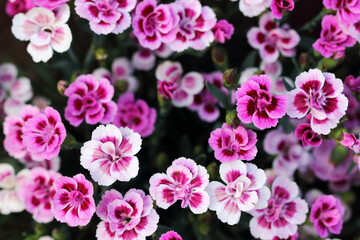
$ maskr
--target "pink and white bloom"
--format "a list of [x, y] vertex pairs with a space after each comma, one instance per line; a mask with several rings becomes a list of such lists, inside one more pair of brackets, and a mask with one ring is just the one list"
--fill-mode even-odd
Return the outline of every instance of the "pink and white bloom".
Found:
[[286, 25], [279, 27], [279, 23], [274, 22], [274, 16], [270, 13], [265, 13], [260, 17], [259, 22], [259, 27], [253, 27], [248, 31], [247, 36], [249, 44], [254, 48], [259, 50], [260, 56], [262, 60], [269, 63], [274, 62], [278, 59], [280, 53], [286, 57], [291, 57], [296, 55], [295, 47], [300, 43], [300, 37], [295, 30], [291, 29]]
[[332, 15], [327, 15], [323, 17], [321, 25], [322, 27], [320, 38], [313, 44], [313, 48], [320, 53], [323, 57], [327, 58], [334, 57], [334, 59], [338, 59], [344, 56], [346, 47], [351, 47], [356, 44], [356, 40], [352, 37], [343, 31], [340, 26], [336, 17]]
[[32, 169], [36, 167], [40, 167], [45, 169], [55, 171], [53, 172], [58, 172], [60, 168], [60, 164], [61, 160], [59, 156], [57, 156], [51, 159], [44, 159], [40, 161], [38, 160], [34, 160], [31, 155], [31, 153], [27, 153], [25, 156], [25, 157], [18, 159], [19, 161], [20, 162], [24, 164], [27, 169]]
[[57, 220], [61, 222], [66, 223], [71, 227], [80, 226], [86, 226], [90, 221], [92, 217], [95, 212], [95, 203], [93, 197], [93, 185], [85, 178], [83, 174], [77, 174], [72, 178], [63, 176], [54, 181], [53, 185], [53, 189], [56, 193], [52, 197], [52, 201], [53, 201], [51, 210]]
[[207, 6], [202, 6], [199, 0], [178, 0], [170, 6], [174, 7], [175, 15], [179, 18], [179, 22], [177, 28], [177, 32], [175, 40], [169, 43], [170, 48], [174, 51], [180, 52], [190, 47], [196, 50], [202, 50], [209, 46], [214, 40], [214, 35], [211, 30], [215, 25], [217, 20], [215, 14], [211, 8]]
[[139, 163], [138, 158], [134, 155], [140, 152], [142, 140], [139, 134], [127, 127], [123, 128], [122, 127], [118, 128], [115, 125], [109, 124], [105, 126], [101, 125], [94, 130], [90, 141], [85, 142], [81, 150], [80, 164], [86, 169], [90, 171], [90, 174], [94, 181], [98, 182], [99, 185], [109, 186], [117, 180], [122, 181], [127, 181], [137, 176], [139, 169]]
[[[114, 59], [114, 60], [111, 67], [111, 72], [108, 70], [104, 68], [98, 68], [94, 70], [92, 74], [98, 79], [103, 78], [105, 78], [109, 80], [116, 90], [121, 84], [120, 91], [123, 92], [136, 92], [139, 87], [139, 83], [137, 79], [133, 74], [134, 70], [134, 67], [132, 66], [130, 60], [125, 57], [121, 57]], [[127, 85], [125, 89], [122, 87], [123, 85]]]
[[138, 70], [148, 71], [152, 69], [155, 66], [156, 62], [156, 58], [153, 52], [148, 49], [147, 49], [144, 48], [137, 51], [133, 54], [131, 59], [131, 63], [134, 68]]
[[71, 1], [69, 0], [33, 0], [35, 5], [39, 7], [41, 7], [46, 8], [50, 10], [54, 10], [55, 8], [62, 7], [65, 3]]
[[133, 17], [132, 26], [134, 30], [134, 34], [142, 47], [151, 49], [152, 50], [158, 49], [162, 43], [168, 43], [174, 40], [176, 36], [179, 18], [179, 16], [174, 14], [174, 10], [172, 9], [171, 5], [166, 4], [162, 4], [158, 5], [156, 0], [145, 0], [137, 4], [134, 16]]
[[155, 109], [149, 107], [147, 103], [143, 100], [139, 99], [135, 101], [134, 95], [131, 93], [127, 93], [119, 97], [117, 104], [118, 104], [118, 110], [112, 123], [118, 127], [127, 127], [133, 130], [141, 135], [142, 137], [146, 137], [151, 135], [155, 129], [155, 123], [157, 114]]
[[153, 208], [153, 202], [150, 195], [146, 195], [142, 190], [135, 189], [131, 189], [123, 196], [117, 190], [111, 189], [113, 190], [106, 191], [98, 205], [96, 212], [101, 220], [97, 227], [96, 236], [98, 240], [142, 240], [151, 235], [156, 231], [159, 218], [159, 216]]
[[329, 235], [328, 231], [335, 234], [340, 234], [342, 229], [343, 222], [343, 218], [345, 211], [345, 209], [340, 200], [332, 195], [323, 195], [318, 197], [312, 205], [311, 209], [310, 218], [310, 222], [314, 223], [315, 228], [317, 232], [321, 238], [325, 238]]
[[325, 8], [335, 10], [337, 11], [337, 17], [341, 23], [348, 24], [350, 24], [358, 22], [360, 17], [360, 1], [358, 0], [345, 0], [338, 2], [340, 1], [334, 0], [323, 0], [323, 5], [324, 3]]
[[24, 14], [22, 13], [17, 14], [13, 19], [12, 32], [16, 38], [22, 41], [30, 41], [27, 48], [28, 53], [32, 56], [34, 62], [41, 62], [39, 61], [47, 62], [53, 55], [53, 51], [63, 53], [69, 49], [72, 41], [72, 35], [69, 27], [66, 23], [70, 16], [70, 7], [65, 3], [62, 7], [54, 9], [54, 11], [39, 7], [33, 8]]
[[241, 121], [245, 123], [252, 123], [258, 128], [262, 130], [268, 128], [274, 127], [278, 124], [278, 119], [284, 116], [286, 112], [286, 108], [287, 102], [286, 96], [280, 95], [272, 96], [269, 92], [272, 87], [272, 82], [271, 78], [265, 75], [254, 75], [238, 88], [236, 92], [237, 108], [238, 116]]
[[41, 111], [38, 108], [30, 105], [25, 105], [20, 111], [20, 115], [10, 115], [6, 117], [3, 126], [3, 130], [5, 137], [3, 144], [5, 149], [8, 153], [11, 156], [18, 159], [24, 158], [28, 152], [27, 147], [23, 140], [23, 127], [26, 122], [31, 119]]
[[155, 200], [157, 205], [161, 208], [166, 209], [173, 205], [177, 200], [181, 200], [181, 207], [185, 209], [188, 205], [191, 211], [196, 214], [200, 214], [207, 211], [209, 204], [209, 196], [205, 189], [209, 182], [209, 176], [206, 169], [202, 166], [196, 164], [194, 160], [182, 157], [173, 161], [171, 166], [167, 169], [166, 173], [155, 173], [150, 179], [150, 189], [149, 189], [151, 197]]
[[159, 240], [182, 240], [182, 237], [177, 233], [173, 231], [169, 231], [165, 233], [160, 236]]
[[303, 147], [305, 147], [309, 145], [314, 147], [318, 147], [322, 142], [322, 139], [320, 135], [316, 133], [311, 129], [311, 125], [308, 123], [300, 123], [295, 130], [295, 137], [300, 140], [302, 141]]
[[221, 43], [225, 43], [225, 40], [230, 40], [234, 32], [234, 26], [231, 24], [226, 20], [222, 19], [221, 21], [220, 19], [212, 29], [213, 34], [214, 32], [214, 36], [215, 40]]
[[275, 18], [280, 19], [282, 18], [283, 14], [283, 12], [287, 10], [292, 11], [294, 8], [294, 0], [272, 0], [270, 7], [271, 11]]
[[131, 26], [131, 18], [130, 13], [135, 7], [137, 0], [75, 0], [75, 11], [80, 17], [88, 20], [90, 25], [91, 30], [97, 34], [107, 34], [112, 33], [117, 34], [121, 33]]
[[36, 222], [43, 223], [47, 223], [53, 220], [54, 217], [52, 211], [51, 213], [52, 200], [51, 196], [55, 194], [55, 191], [53, 186], [53, 182], [61, 176], [61, 174], [51, 171], [46, 170], [42, 168], [33, 168], [30, 172], [28, 177], [23, 182], [20, 187], [18, 194], [20, 198], [25, 202], [25, 206], [27, 211], [33, 214], [33, 218]]
[[79, 126], [84, 119], [87, 124], [94, 124], [101, 123], [106, 124], [111, 122], [114, 118], [117, 108], [116, 103], [111, 100], [114, 95], [114, 88], [107, 79], [103, 78], [97, 80], [93, 75], [90, 74], [78, 76], [74, 82], [70, 84], [63, 94], [69, 98], [65, 110], [65, 118], [74, 126]]
[[291, 236], [296, 234], [299, 225], [305, 222], [308, 210], [308, 206], [307, 202], [299, 197], [299, 189], [296, 183], [292, 181], [288, 178], [283, 176], [279, 176], [274, 181], [272, 185], [272, 193], [266, 208], [255, 210], [250, 213], [254, 216], [253, 217], [250, 222], [250, 231], [253, 237], [266, 240], [270, 240], [276, 237], [286, 239]]
[[288, 99], [287, 114], [293, 118], [303, 118], [309, 113], [311, 114], [311, 118], [310, 122], [312, 130], [317, 133], [326, 135], [330, 133], [330, 130], [336, 127], [340, 119], [344, 116], [348, 106], [348, 100], [342, 92], [344, 88], [343, 83], [340, 79], [336, 78], [334, 74], [330, 73], [323, 73], [317, 69], [311, 69], [307, 72], [304, 72], [297, 76], [295, 82], [296, 89], [293, 90], [288, 93]]
[[12, 17], [19, 13], [25, 13], [31, 9], [35, 6], [33, 0], [7, 0], [6, 6], [5, 9], [7, 15], [11, 17]]
[[270, 6], [271, 0], [240, 0], [239, 4], [239, 8], [240, 10], [245, 16], [250, 17], [254, 17], [260, 15], [264, 10]]
[[194, 72], [190, 72], [181, 78], [183, 71], [181, 64], [178, 62], [165, 61], [157, 67], [155, 75], [158, 81], [158, 92], [163, 95], [167, 99], [171, 98], [172, 104], [176, 107], [184, 107], [188, 106], [193, 103], [195, 95], [201, 92], [204, 87], [204, 81], [203, 77], [200, 73]]
[[267, 206], [267, 202], [270, 197], [270, 190], [265, 186], [266, 179], [265, 172], [257, 167], [256, 165], [250, 163], [244, 164], [241, 160], [225, 163], [220, 164], [220, 177], [225, 183], [225, 185], [219, 182], [215, 181], [210, 182], [206, 189], [210, 197], [210, 202], [209, 209], [215, 211], [216, 211], [218, 217], [221, 221], [230, 225], [237, 224], [240, 220], [241, 212], [248, 212], [252, 210], [265, 208]]
[[275, 172], [279, 175], [292, 176], [297, 169], [301, 172], [305, 172], [312, 161], [312, 157], [309, 153], [309, 149], [303, 147], [303, 146], [295, 137], [294, 133], [286, 134], [280, 129], [269, 131], [266, 135], [263, 143], [265, 152], [272, 155], [276, 155], [276, 156], [273, 162], [273, 168]]
[[23, 141], [23, 144], [27, 147], [27, 151], [31, 153], [32, 158], [35, 160], [42, 161], [45, 159], [51, 159], [55, 157], [59, 154], [61, 145], [65, 139], [66, 135], [66, 130], [61, 120], [60, 114], [56, 110], [51, 107], [46, 107], [44, 111], [36, 114], [36, 115], [24, 123], [24, 125], [22, 129], [23, 133], [22, 137]]
[[212, 131], [208, 142], [210, 146], [215, 152], [215, 158], [223, 163], [227, 162], [231, 162], [237, 160], [245, 160], [249, 161], [254, 159], [257, 153], [257, 146], [256, 148], [257, 136], [254, 131], [245, 129], [243, 126], [239, 126], [235, 129], [231, 128], [225, 123], [223, 123], [222, 127]]
[[173, 52], [171, 49], [168, 44], [166, 44], [162, 43], [159, 48], [155, 50], [155, 54], [159, 57], [163, 59], [167, 59]]

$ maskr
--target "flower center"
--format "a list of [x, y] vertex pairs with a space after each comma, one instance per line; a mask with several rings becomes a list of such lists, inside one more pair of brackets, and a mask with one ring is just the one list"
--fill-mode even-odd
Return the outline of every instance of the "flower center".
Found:
[[234, 198], [240, 198], [243, 192], [244, 188], [244, 183], [239, 181], [237, 183], [236, 181], [231, 183], [226, 187], [226, 192]]

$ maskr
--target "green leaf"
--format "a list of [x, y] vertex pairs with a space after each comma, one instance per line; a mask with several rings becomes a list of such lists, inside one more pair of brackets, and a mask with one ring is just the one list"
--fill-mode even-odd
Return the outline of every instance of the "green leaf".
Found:
[[232, 108], [231, 104], [227, 95], [214, 85], [208, 82], [206, 82], [206, 86], [212, 95], [227, 109], [231, 109]]
[[71, 150], [77, 147], [77, 142], [74, 136], [68, 133], [67, 134], [67, 135], [62, 145], [61, 144], [61, 149], [64, 150]]
[[294, 130], [294, 128], [290, 121], [289, 117], [286, 114], [285, 116], [279, 119], [279, 122], [281, 126], [285, 133], [289, 134], [290, 133]]
[[290, 85], [288, 81], [286, 81], [286, 77], [285, 79], [283, 76], [282, 81], [287, 91], [290, 91], [294, 89], [294, 87]]

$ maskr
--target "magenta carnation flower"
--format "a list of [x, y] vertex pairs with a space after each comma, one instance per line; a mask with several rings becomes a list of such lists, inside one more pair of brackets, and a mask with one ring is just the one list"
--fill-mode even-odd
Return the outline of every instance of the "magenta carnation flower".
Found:
[[90, 74], [86, 75], [81, 75], [72, 83], [69, 86], [64, 92], [65, 96], [69, 97], [65, 111], [65, 118], [74, 126], [79, 126], [84, 119], [86, 123], [91, 124], [103, 123], [104, 124], [110, 123], [113, 119], [116, 113], [117, 108], [116, 103], [111, 100], [114, 94], [114, 88], [107, 79], [103, 78], [97, 80], [93, 75]]
[[157, 0], [145, 0], [137, 4], [135, 14], [133, 18], [132, 25], [134, 30], [134, 34], [137, 38], [139, 42], [142, 47], [147, 48], [154, 50], [160, 47], [161, 43], [168, 43], [174, 40], [176, 36], [179, 18], [174, 12], [171, 5], [163, 4], [157, 5]]
[[70, 226], [86, 226], [90, 221], [92, 217], [95, 212], [95, 203], [93, 197], [93, 185], [81, 174], [76, 174], [73, 178], [67, 177], [61, 177], [54, 181], [53, 185], [53, 189], [55, 193], [52, 197], [53, 201], [52, 212], [57, 220], [61, 222], [66, 223]]
[[308, 209], [308, 205], [305, 200], [298, 197], [299, 193], [299, 189], [296, 183], [283, 176], [279, 176], [274, 181], [272, 185], [272, 194], [269, 200], [266, 208], [256, 210], [251, 212], [253, 216], [250, 222], [250, 231], [253, 237], [263, 239], [271, 239], [275, 237], [282, 239], [286, 239], [291, 236], [296, 234], [299, 225], [305, 222]]
[[343, 218], [345, 210], [339, 199], [331, 195], [322, 195], [316, 199], [311, 208], [310, 218], [310, 222], [314, 223], [315, 228], [317, 232], [321, 238], [325, 238], [329, 235], [328, 231], [335, 234], [340, 234], [343, 224]]
[[323, 73], [317, 69], [311, 69], [307, 72], [304, 72], [297, 76], [295, 82], [296, 88], [288, 93], [288, 101], [287, 114], [293, 118], [304, 118], [309, 111], [311, 115], [310, 125], [313, 131], [319, 134], [329, 134], [331, 129], [335, 128], [339, 122], [340, 118], [344, 116], [348, 106], [348, 100], [342, 92], [344, 88], [343, 83], [340, 79], [336, 78], [334, 74], [330, 73]]
[[58, 7], [60, 7], [64, 5], [65, 3], [71, 1], [69, 0], [33, 0], [34, 4], [37, 6], [45, 8], [52, 10]]
[[225, 40], [230, 40], [234, 32], [234, 26], [231, 24], [226, 20], [219, 20], [216, 24], [212, 29], [212, 31], [214, 34], [214, 36], [215, 40], [221, 43], [225, 43]]
[[295, 137], [300, 140], [301, 140], [304, 147], [308, 146], [309, 145], [314, 147], [318, 147], [322, 142], [322, 140], [321, 136], [313, 131], [311, 128], [311, 124], [307, 123], [301, 123], [303, 124], [299, 124], [295, 130]]
[[280, 19], [282, 18], [283, 14], [283, 12], [287, 10], [292, 11], [294, 8], [294, 1], [292, 0], [272, 0], [270, 7], [271, 11], [275, 18]]
[[36, 222], [43, 223], [47, 223], [53, 220], [53, 213], [51, 212], [52, 200], [51, 195], [55, 194], [55, 190], [53, 186], [53, 182], [61, 176], [60, 174], [55, 172], [46, 170], [42, 168], [33, 168], [30, 172], [28, 177], [23, 182], [20, 187], [18, 194], [21, 199], [25, 202], [25, 207], [27, 211], [33, 214], [33, 218]]
[[174, 7], [175, 13], [179, 19], [176, 37], [174, 41], [170, 42], [169, 45], [172, 50], [180, 52], [190, 47], [196, 50], [202, 50], [209, 46], [214, 40], [214, 35], [211, 30], [215, 25], [217, 20], [215, 14], [211, 8], [207, 6], [202, 6], [199, 0], [178, 0], [171, 4], [171, 6]]
[[29, 10], [35, 6], [33, 0], [11, 0], [7, 1], [5, 10], [8, 16], [12, 17], [19, 13], [25, 13]]
[[323, 2], [324, 6], [328, 9], [336, 10], [338, 19], [343, 23], [348, 23], [350, 24], [358, 22], [360, 17], [360, 1], [358, 0], [340, 0], [342, 1], [336, 0], [323, 0]]
[[265, 186], [266, 178], [265, 173], [262, 169], [258, 169], [256, 165], [250, 163], [244, 164], [241, 160], [225, 163], [220, 164], [220, 176], [226, 185], [223, 184], [217, 181], [210, 182], [206, 189], [206, 190], [210, 197], [210, 202], [209, 209], [215, 211], [218, 217], [221, 221], [230, 225], [233, 225], [238, 223], [240, 219], [242, 211], [247, 212], [256, 209], [261, 209], [267, 207], [267, 201], [270, 197], [270, 190]]
[[156, 111], [154, 108], [150, 108], [144, 100], [140, 99], [135, 101], [133, 93], [128, 93], [119, 97], [118, 102], [118, 110], [116, 114], [114, 119], [113, 124], [118, 127], [128, 127], [138, 133], [143, 137], [147, 137], [153, 133], [155, 127], [154, 127], [156, 119]]
[[313, 48], [320, 53], [323, 57], [328, 58], [334, 56], [335, 59], [341, 58], [345, 55], [345, 51], [346, 47], [351, 47], [356, 44], [356, 40], [352, 37], [344, 32], [340, 27], [335, 16], [331, 15], [325, 15], [322, 20], [322, 29], [320, 37], [313, 45]]
[[117, 34], [121, 33], [128, 28], [131, 24], [131, 18], [130, 13], [135, 7], [137, 0], [75, 0], [75, 10], [78, 15], [82, 18], [89, 20], [91, 30], [98, 34], [106, 34], [113, 33]]
[[153, 202], [150, 196], [145, 194], [142, 190], [131, 189], [123, 196], [117, 191], [113, 189], [113, 190], [106, 191], [98, 205], [96, 212], [101, 220], [97, 227], [96, 236], [98, 240], [118, 240], [116, 239], [131, 240], [144, 239], [152, 234], [156, 231], [159, 218], [159, 216], [153, 208]]
[[182, 240], [181, 236], [177, 233], [173, 231], [169, 231], [165, 233], [160, 236], [159, 240]]
[[137, 176], [139, 169], [139, 163], [138, 158], [133, 155], [137, 154], [140, 151], [142, 140], [139, 134], [128, 128], [118, 128], [111, 124], [98, 126], [93, 132], [91, 140], [84, 143], [84, 145], [81, 149], [81, 156], [80, 158], [81, 164], [84, 168], [89, 170], [92, 178], [101, 185], [108, 186], [115, 182], [116, 180], [123, 181], [127, 181]]
[[150, 179], [150, 188], [149, 190], [152, 197], [160, 208], [166, 209], [173, 205], [177, 200], [181, 200], [181, 207], [184, 208], [190, 206], [191, 211], [196, 214], [200, 214], [207, 211], [209, 204], [209, 196], [204, 190], [209, 182], [209, 176], [206, 169], [202, 166], [197, 164], [191, 159], [182, 157], [173, 161], [172, 165], [167, 169], [166, 174], [162, 173], [155, 173]]
[[27, 150], [30, 152], [33, 159], [41, 161], [45, 159], [51, 159], [55, 157], [59, 154], [61, 145], [65, 139], [66, 135], [66, 130], [61, 120], [60, 114], [56, 110], [51, 107], [46, 107], [44, 111], [37, 114], [32, 118], [25, 122], [22, 129], [23, 133], [23, 143], [27, 146]]
[[236, 93], [237, 107], [238, 116], [241, 121], [248, 124], [252, 123], [258, 128], [262, 130], [268, 128], [274, 127], [278, 124], [278, 119], [284, 116], [286, 112], [286, 108], [287, 102], [286, 96], [280, 95], [276, 96], [272, 96], [269, 92], [272, 86], [272, 79], [264, 74], [259, 76], [255, 75], [250, 78], [243, 84], [238, 89]]
[[208, 142], [210, 146], [215, 152], [215, 158], [223, 163], [238, 160], [245, 160], [249, 161], [254, 159], [257, 153], [256, 143], [257, 139], [256, 133], [254, 131], [245, 129], [243, 126], [239, 126], [235, 129], [231, 128], [225, 123], [223, 123], [222, 127], [212, 131]]

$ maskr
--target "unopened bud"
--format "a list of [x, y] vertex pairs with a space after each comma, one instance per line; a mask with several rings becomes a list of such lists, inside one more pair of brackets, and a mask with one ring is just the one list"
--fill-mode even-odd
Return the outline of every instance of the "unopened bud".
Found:
[[237, 112], [234, 111], [232, 112], [227, 113], [226, 117], [226, 121], [227, 125], [235, 129], [241, 124], [241, 122], [237, 115]]
[[225, 71], [223, 75], [223, 81], [225, 86], [228, 87], [235, 87], [238, 81], [238, 71], [237, 73], [236, 69], [229, 69]]
[[126, 92], [127, 88], [128, 90], [129, 85], [127, 81], [123, 80], [120, 80], [115, 83], [115, 88], [117, 92], [122, 93]]
[[57, 84], [57, 89], [60, 94], [61, 95], [63, 96], [66, 89], [68, 85], [68, 82], [64, 80], [60, 80]]
[[212, 58], [215, 64], [222, 66], [225, 66], [227, 62], [227, 56], [226, 52], [223, 48], [215, 46], [212, 48], [211, 55], [212, 53]]
[[99, 49], [96, 49], [94, 53], [95, 57], [96, 60], [100, 62], [104, 62], [107, 59], [108, 55], [105, 49], [101, 48], [97, 48]]

